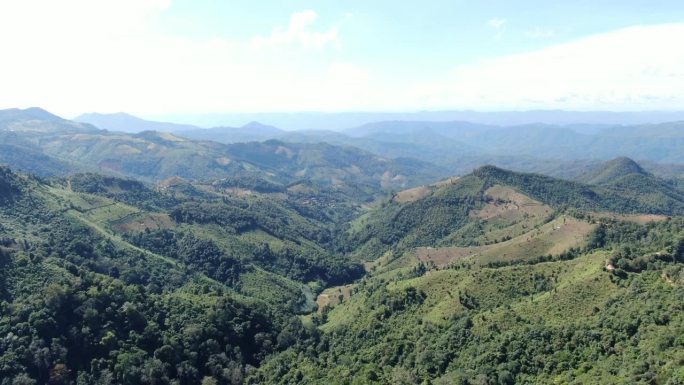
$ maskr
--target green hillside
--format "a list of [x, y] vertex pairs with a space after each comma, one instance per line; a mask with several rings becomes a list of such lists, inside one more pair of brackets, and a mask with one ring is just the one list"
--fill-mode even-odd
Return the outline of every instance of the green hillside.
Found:
[[468, 176], [405, 191], [367, 211], [336, 193], [305, 183], [285, 185], [252, 178], [228, 179], [206, 184], [171, 179], [157, 185], [96, 174], [81, 174], [45, 181], [0, 168], [0, 289], [0, 334], [8, 337], [0, 342], [0, 383], [103, 383], [140, 384], [163, 383], [468, 383], [677, 383], [682, 377], [682, 276], [684, 225], [680, 217], [637, 215], [635, 211], [607, 212], [614, 202], [631, 201], [612, 190], [593, 191], [591, 186], [486, 167]]
[[[2, 342], [0, 376], [2, 384], [32, 379], [44, 383], [54, 376], [76, 379], [76, 373], [85, 383], [147, 381], [154, 377], [199, 382], [205, 375], [231, 382], [243, 377], [245, 367], [257, 365], [264, 356], [294, 343], [279, 336], [284, 329], [295, 335], [306, 332], [294, 314], [312, 310], [314, 289], [358, 278], [362, 268], [333, 251], [330, 232], [333, 225], [323, 214], [315, 217], [300, 214], [296, 195], [277, 200], [256, 196], [237, 198], [213, 192], [208, 199], [174, 197], [139, 182], [91, 174], [85, 174], [46, 182], [0, 168], [0, 232], [2, 264], [0, 270], [0, 328], [5, 336], [19, 336]], [[170, 364], [188, 369], [171, 370]], [[205, 352], [198, 358], [197, 348]]]
[[577, 162], [574, 181], [483, 166], [464, 176], [439, 180], [445, 170], [411, 158], [384, 158], [353, 147], [316, 143], [291, 143], [277, 140], [230, 144], [194, 141], [163, 132], [112, 133], [49, 115], [41, 110], [11, 110], [0, 129], [9, 153], [0, 158], [24, 170], [32, 166], [38, 177], [0, 167], [0, 385], [35, 384], [221, 384], [622, 384], [684, 384], [684, 308], [684, 195], [679, 184], [650, 173], [626, 157], [607, 162]]
[[204, 182], [227, 178], [258, 178], [285, 185], [301, 181], [311, 181], [319, 186], [333, 188], [350, 197], [361, 200], [372, 200], [384, 192], [403, 189], [443, 177], [448, 174], [446, 170], [423, 161], [385, 158], [353, 147], [317, 143], [303, 144], [274, 141], [239, 143], [228, 145], [215, 142], [193, 140], [165, 132], [148, 131], [132, 134], [100, 130], [88, 124], [68, 121], [45, 112], [39, 114], [32, 110], [0, 110], [0, 138], [8, 151], [0, 155], [0, 161], [18, 169], [42, 175], [62, 175], [77, 171], [96, 172], [135, 178], [153, 182], [175, 177]]
[[[401, 200], [403, 192], [355, 221], [346, 234], [344, 243], [349, 251], [359, 260], [374, 260], [389, 251], [400, 254], [413, 247], [457, 246], [462, 247], [484, 246], [498, 240], [510, 240], [540, 227], [564, 214], [576, 215], [576, 211], [594, 213], [608, 212], [626, 214], [682, 215], [684, 211], [684, 195], [681, 191], [654, 177], [640, 175], [632, 179], [632, 174], [602, 186], [595, 186], [533, 174], [517, 173], [486, 165], [476, 170], [470, 175], [457, 179], [424, 187], [423, 193], [415, 199]], [[504, 213], [507, 206], [512, 206], [514, 214]]]
[[[445, 384], [503, 384], [536, 383], [591, 384], [678, 384], [684, 379], [682, 368], [684, 320], [680, 301], [684, 293], [682, 259], [675, 263], [671, 258], [678, 250], [676, 239], [682, 239], [683, 223], [679, 220], [646, 228], [648, 234], [676, 238], [630, 245], [632, 255], [662, 253], [639, 272], [615, 273], [606, 270], [606, 260], [626, 243], [608, 244], [598, 249], [588, 249], [571, 259], [530, 265], [524, 264], [495, 268], [458, 268], [432, 269], [418, 266], [393, 273], [368, 277], [355, 286], [351, 297], [317, 317], [323, 333], [311, 343], [315, 349], [293, 348], [268, 360], [252, 378], [252, 383], [352, 384], [356, 383]], [[645, 229], [640, 227], [624, 234], [638, 240], [648, 239], [637, 235]]]
[[293, 347], [268, 359], [248, 381], [252, 383], [345, 384], [522, 384], [531, 383], [596, 384], [678, 384], [684, 381], [684, 352], [682, 304], [684, 293], [684, 223], [683, 218], [598, 212], [628, 198], [578, 184], [486, 167], [467, 177], [399, 194], [352, 225], [350, 239], [360, 241], [355, 255], [373, 260], [365, 277], [353, 285], [328, 289], [318, 298], [322, 308], [311, 318], [321, 331], [310, 343]]

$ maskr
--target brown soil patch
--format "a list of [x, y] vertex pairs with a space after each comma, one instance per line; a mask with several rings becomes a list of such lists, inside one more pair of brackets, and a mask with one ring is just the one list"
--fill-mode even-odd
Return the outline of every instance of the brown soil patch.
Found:
[[173, 177], [168, 178], [158, 183], [158, 187], [162, 188], [163, 189], [176, 186], [179, 185], [184, 184], [187, 182], [182, 178], [177, 176], [173, 176]]
[[482, 209], [471, 212], [471, 215], [477, 218], [486, 220], [496, 218], [501, 218], [511, 220], [523, 219], [526, 215], [537, 218], [542, 217], [547, 217], [553, 212], [552, 208], [528, 197], [508, 187], [497, 185], [490, 188], [485, 192], [485, 196], [492, 201], [487, 204]]
[[441, 187], [453, 184], [461, 178], [459, 177], [451, 177], [437, 182], [432, 185], [433, 186], [437, 187]]
[[429, 247], [418, 247], [416, 250], [417, 257], [422, 262], [432, 262], [439, 266], [445, 266], [453, 262], [478, 255], [492, 246], [478, 246], [476, 247], [441, 247], [437, 248]]
[[429, 187], [424, 186], [417, 187], [402, 191], [398, 193], [394, 196], [393, 200], [399, 203], [407, 203], [416, 201], [428, 195], [431, 191]]
[[222, 166], [226, 166], [233, 162], [232, 161], [232, 160], [226, 157], [220, 157], [216, 159], [216, 163]]
[[669, 219], [669, 217], [663, 215], [649, 214], [620, 214], [605, 212], [600, 212], [596, 213], [591, 213], [599, 218], [608, 218], [618, 220], [631, 222], [639, 224], [645, 224], [653, 222], [660, 222]]
[[169, 141], [176, 142], [186, 142], [187, 140], [166, 132], [157, 132], [157, 136], [162, 139]]

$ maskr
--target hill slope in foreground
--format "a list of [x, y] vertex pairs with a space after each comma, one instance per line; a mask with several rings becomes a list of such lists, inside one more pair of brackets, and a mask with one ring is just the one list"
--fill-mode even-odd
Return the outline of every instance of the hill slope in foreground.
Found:
[[[351, 384], [341, 378], [353, 378], [357, 383], [444, 384], [494, 384], [539, 383], [610, 384], [633, 383], [679, 384], [684, 379], [683, 298], [684, 292], [684, 219], [654, 214], [636, 214], [641, 209], [657, 213], [661, 208], [632, 200], [615, 191], [533, 175], [512, 173], [486, 166], [465, 177], [398, 193], [393, 199], [355, 222], [347, 234], [356, 258], [367, 259], [368, 274], [358, 283], [327, 289], [318, 297], [319, 311], [311, 318], [323, 331], [315, 351], [293, 348], [266, 362], [254, 377], [263, 382]], [[606, 210], [624, 208], [620, 213]]]
[[313, 296], [319, 287], [351, 281], [362, 274], [362, 267], [333, 250], [331, 233], [336, 215], [353, 212], [345, 203], [323, 193], [313, 202], [308, 191], [288, 191], [240, 196], [226, 193], [223, 187], [184, 185], [179, 180], [156, 189], [137, 181], [93, 174], [83, 174], [48, 181], [14, 173], [0, 166], [0, 362], [0, 384], [54, 383], [58, 384], [87, 383], [143, 384], [160, 383], [199, 383], [206, 377], [223, 383], [242, 383], [249, 369], [259, 365], [266, 356], [285, 349], [309, 334], [295, 314], [314, 310]]
[[0, 384], [367, 384], [417, 384], [610, 383], [679, 384], [684, 380], [684, 218], [684, 204], [672, 189], [670, 203], [638, 199], [613, 186], [595, 186], [485, 167], [472, 174], [401, 192], [350, 222], [359, 210], [351, 203], [305, 184], [287, 187], [259, 180], [225, 180], [201, 186], [175, 177], [154, 188], [134, 180], [87, 174], [46, 181], [0, 169]]

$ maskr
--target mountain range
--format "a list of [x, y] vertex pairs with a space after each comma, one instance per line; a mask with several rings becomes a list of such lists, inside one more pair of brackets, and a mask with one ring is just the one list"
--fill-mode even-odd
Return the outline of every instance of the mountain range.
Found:
[[460, 110], [450, 111], [442, 111], [394, 112], [340, 112], [336, 113], [306, 112], [271, 113], [227, 113], [205, 114], [175, 114], [163, 115], [158, 119], [198, 125], [202, 127], [223, 126], [221, 125], [238, 126], [250, 121], [258, 121], [287, 130], [327, 130], [338, 131], [372, 122], [387, 121], [427, 121], [431, 122], [452, 121], [465, 121], [480, 124], [504, 126], [511, 125], [541, 124], [556, 125], [572, 125], [589, 130], [606, 125], [653, 124], [684, 120], [684, 111], [635, 111], [631, 112], [595, 111], [534, 110], [526, 111], [495, 111], [491, 112]]
[[565, 126], [530, 124], [506, 127], [460, 121], [436, 122], [389, 121], [364, 124], [344, 131], [285, 131], [255, 123], [239, 128], [201, 128], [157, 125], [124, 116], [125, 127], [106, 126], [107, 115], [100, 124], [67, 120], [40, 109], [0, 110], [0, 174], [0, 385], [35, 384], [506, 384], [560, 383], [575, 384], [684, 384], [684, 311], [684, 169], [679, 157], [682, 123], [629, 126]]
[[[562, 177], [574, 177], [565, 171], [582, 165], [590, 166], [597, 160], [603, 161], [624, 155], [639, 160], [654, 173], [677, 177], [671, 166], [683, 162], [684, 136], [684, 124], [679, 122], [621, 125], [601, 123], [579, 124], [581, 116], [623, 116], [625, 122], [628, 116], [651, 116], [646, 114], [577, 113], [577, 121], [569, 118], [562, 124], [527, 123], [515, 125], [523, 120], [509, 119], [504, 126], [464, 121], [432, 121], [400, 120], [367, 122], [358, 126], [350, 126], [338, 131], [318, 130], [284, 131], [275, 127], [253, 122], [241, 127], [219, 127], [208, 129], [196, 128], [176, 131], [177, 135], [193, 139], [230, 143], [276, 139], [288, 142], [325, 143], [357, 147], [387, 157], [411, 157], [432, 163], [448, 170], [452, 174], [464, 174], [483, 164], [494, 164], [519, 171], [544, 173]], [[539, 116], [554, 116], [554, 112], [539, 112]], [[102, 128], [116, 126], [101, 121]], [[131, 124], [133, 131], [146, 127]], [[570, 113], [556, 112], [561, 116], [576, 116]], [[528, 116], [523, 113], [511, 113], [511, 116]], [[677, 118], [676, 113], [661, 115]], [[644, 121], [636, 118], [631, 122]]]

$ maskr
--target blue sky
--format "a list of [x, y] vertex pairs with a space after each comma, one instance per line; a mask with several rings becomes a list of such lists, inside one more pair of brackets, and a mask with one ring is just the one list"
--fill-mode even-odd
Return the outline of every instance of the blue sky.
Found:
[[28, 0], [20, 2], [0, 2], [0, 43], [12, 59], [0, 61], [0, 81], [3, 85], [0, 107], [39, 105], [67, 116], [88, 111], [110, 112], [125, 111], [142, 115], [218, 112], [335, 111], [410, 111], [428, 109], [513, 110], [554, 108], [588, 110], [627, 110], [684, 109], [684, 54], [679, 46], [684, 39], [684, 3], [677, 1], [433, 1], [411, 2], [355, 0], [336, 1], [102, 0]]

